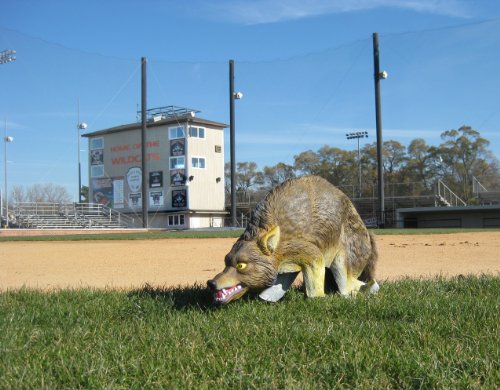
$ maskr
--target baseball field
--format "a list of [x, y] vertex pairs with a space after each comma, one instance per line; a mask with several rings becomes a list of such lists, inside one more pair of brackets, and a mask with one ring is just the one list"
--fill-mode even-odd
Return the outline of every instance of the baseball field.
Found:
[[[208, 238], [202, 239], [111, 240], [59, 241], [23, 241], [1, 242], [0, 272], [0, 290], [24, 287], [41, 289], [74, 288], [88, 287], [93, 288], [132, 289], [147, 284], [157, 287], [202, 284], [222, 270], [224, 257], [234, 243], [235, 238]], [[377, 275], [380, 281], [400, 279], [406, 277], [421, 277], [492, 274], [500, 273], [500, 231], [486, 232], [482, 231], [448, 234], [378, 235], [379, 261]]]
[[0, 389], [23, 388], [108, 388], [112, 389], [147, 388], [295, 389], [376, 388], [500, 388], [500, 323], [499, 319], [500, 271], [500, 231], [462, 232], [450, 234], [377, 234], [379, 252], [378, 279], [382, 288], [377, 295], [359, 295], [351, 300], [331, 293], [324, 298], [306, 299], [299, 288], [291, 289], [279, 303], [270, 304], [249, 296], [223, 307], [215, 307], [204, 283], [222, 269], [224, 256], [236, 238], [165, 238], [161, 235], [145, 235], [126, 240], [108, 239], [113, 236], [49, 241], [0, 241]]

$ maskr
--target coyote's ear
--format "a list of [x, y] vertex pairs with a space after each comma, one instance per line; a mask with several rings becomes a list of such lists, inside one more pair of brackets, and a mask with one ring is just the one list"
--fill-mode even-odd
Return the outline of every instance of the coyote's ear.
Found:
[[268, 232], [264, 234], [261, 238], [259, 243], [261, 248], [266, 255], [269, 255], [273, 253], [276, 249], [279, 243], [280, 237], [280, 230], [279, 226], [276, 226]]

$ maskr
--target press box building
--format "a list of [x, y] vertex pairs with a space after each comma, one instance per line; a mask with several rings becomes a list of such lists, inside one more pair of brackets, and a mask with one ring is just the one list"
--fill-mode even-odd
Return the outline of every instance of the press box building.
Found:
[[[228, 125], [196, 117], [199, 111], [180, 107], [168, 106], [147, 111], [146, 148], [146, 168], [148, 207], [148, 226], [152, 228], [164, 228], [181, 229], [223, 226], [225, 214], [224, 169], [224, 129]], [[85, 134], [89, 144], [89, 202], [104, 204], [133, 218], [135, 227], [142, 227], [142, 197], [141, 122], [119, 126]]]

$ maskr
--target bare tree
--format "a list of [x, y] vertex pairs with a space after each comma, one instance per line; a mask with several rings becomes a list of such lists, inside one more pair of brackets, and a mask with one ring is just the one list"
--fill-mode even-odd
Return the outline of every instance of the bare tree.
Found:
[[66, 203], [71, 201], [71, 197], [68, 191], [65, 187], [51, 183], [44, 184], [35, 184], [24, 189], [22, 186], [16, 186], [12, 189], [11, 198], [14, 202], [30, 202], [39, 203], [43, 202], [54, 203]]
[[23, 186], [19, 185], [14, 185], [12, 189], [11, 190], [10, 198], [10, 202], [17, 203], [26, 202], [27, 196], [26, 192]]

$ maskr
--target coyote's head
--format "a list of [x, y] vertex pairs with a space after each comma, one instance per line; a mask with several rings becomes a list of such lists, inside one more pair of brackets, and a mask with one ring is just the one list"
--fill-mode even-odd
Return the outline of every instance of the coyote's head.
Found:
[[271, 286], [277, 277], [277, 269], [276, 260], [274, 255], [279, 241], [279, 227], [276, 227], [269, 232], [263, 233], [258, 239], [245, 239], [244, 235], [234, 244], [231, 250], [225, 257], [225, 267], [223, 271], [207, 282], [208, 287], [213, 291], [216, 303], [222, 304], [226, 304], [239, 298], [249, 291], [259, 291]]

